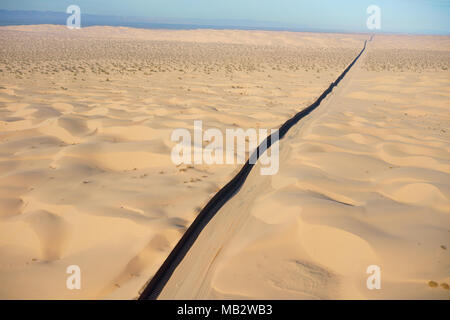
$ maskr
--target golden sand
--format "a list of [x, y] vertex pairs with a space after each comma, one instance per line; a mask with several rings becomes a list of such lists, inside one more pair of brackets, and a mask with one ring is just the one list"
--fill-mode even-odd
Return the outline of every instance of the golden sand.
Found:
[[[313, 102], [359, 52], [367, 36], [284, 32], [213, 30], [174, 31], [103, 27], [69, 30], [59, 26], [0, 27], [0, 147], [0, 299], [133, 298], [153, 274], [207, 201], [236, 173], [240, 165], [173, 165], [170, 156], [172, 131], [177, 128], [192, 128], [194, 120], [202, 120], [206, 128], [276, 128], [294, 114]], [[445, 297], [448, 291], [427, 286], [430, 280], [449, 283], [449, 251], [439, 247], [449, 245], [450, 152], [449, 135], [449, 38], [433, 37], [412, 37], [397, 39], [376, 37], [358, 65], [327, 102], [280, 142], [280, 173], [266, 178], [254, 170], [242, 191], [225, 206], [209, 224], [163, 293], [161, 298], [376, 298]], [[367, 264], [380, 264], [383, 274], [383, 290], [372, 292], [365, 288]], [[71, 265], [81, 266], [82, 290], [67, 290], [67, 267]]]

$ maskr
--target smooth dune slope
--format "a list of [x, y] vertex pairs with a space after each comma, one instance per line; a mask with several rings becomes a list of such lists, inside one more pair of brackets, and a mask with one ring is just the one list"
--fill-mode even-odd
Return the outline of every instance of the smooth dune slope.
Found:
[[[175, 143], [169, 139], [174, 129], [185, 128], [192, 131], [194, 120], [202, 120], [204, 128], [218, 128], [223, 132], [228, 128], [274, 128], [312, 101], [346, 66], [361, 48], [363, 35], [329, 35], [276, 32], [195, 30], [189, 31], [157, 31], [122, 28], [98, 27], [69, 30], [61, 26], [20, 26], [0, 28], [0, 153], [0, 299], [48, 299], [135, 298], [145, 282], [149, 280], [208, 199], [236, 172], [240, 165], [174, 165], [169, 155]], [[81, 269], [82, 290], [68, 290], [66, 268], [77, 264]]]
[[[240, 192], [221, 209], [204, 230], [161, 294], [160, 299], [214, 299], [218, 298], [257, 299], [450, 299], [450, 167], [450, 74], [448, 70], [450, 55], [448, 41], [435, 40], [431, 48], [422, 48], [420, 38], [408, 37], [376, 36], [361, 59], [330, 97], [306, 119], [294, 127], [280, 143], [280, 172], [273, 176], [260, 176], [256, 166]], [[368, 290], [366, 283], [368, 278], [367, 269], [371, 264], [381, 268], [381, 290]]]

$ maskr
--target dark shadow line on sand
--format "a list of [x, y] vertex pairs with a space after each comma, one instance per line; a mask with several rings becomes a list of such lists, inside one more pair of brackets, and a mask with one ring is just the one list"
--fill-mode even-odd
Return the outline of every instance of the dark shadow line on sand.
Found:
[[[255, 161], [250, 163], [248, 159], [237, 175], [221, 189], [220, 189], [201, 211], [183, 235], [164, 262], [141, 293], [138, 300], [153, 300], [157, 299], [177, 267], [181, 262], [200, 234], [203, 229], [215, 215], [223, 205], [237, 193], [243, 185], [254, 165]], [[260, 155], [274, 143], [283, 138], [289, 129], [319, 106], [322, 101], [339, 83], [363, 53], [366, 47], [367, 39], [363, 48], [353, 61], [347, 67], [342, 73], [319, 97], [315, 102], [295, 115], [281, 126], [277, 132], [273, 133], [262, 142], [254, 152], [252, 156], [259, 160]], [[369, 41], [372, 41], [372, 36]]]

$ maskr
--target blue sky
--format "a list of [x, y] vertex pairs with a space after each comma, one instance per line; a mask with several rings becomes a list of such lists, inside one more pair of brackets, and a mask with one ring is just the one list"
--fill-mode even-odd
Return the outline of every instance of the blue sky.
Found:
[[193, 19], [205, 19], [209, 21], [235, 20], [252, 21], [260, 21], [267, 24], [276, 23], [280, 25], [305, 27], [329, 30], [344, 31], [367, 31], [365, 27], [367, 18], [366, 9], [371, 4], [378, 5], [381, 9], [381, 32], [433, 33], [450, 34], [450, 0], [313, 0], [309, 1], [297, 0], [67, 0], [0, 0], [0, 9], [17, 10], [24, 10], [55, 11], [64, 12], [68, 5], [75, 4], [80, 6], [82, 13], [123, 16], [132, 16], [163, 19], [179, 19], [186, 21]]

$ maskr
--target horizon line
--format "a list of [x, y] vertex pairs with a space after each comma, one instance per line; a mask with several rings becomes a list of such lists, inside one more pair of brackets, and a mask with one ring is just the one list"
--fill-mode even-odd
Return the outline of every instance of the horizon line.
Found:
[[[235, 19], [219, 19], [213, 20], [198, 18], [172, 18], [133, 16], [103, 15], [99, 14], [83, 13], [83, 15], [91, 19], [98, 18], [112, 18], [118, 20], [107, 23], [90, 21], [83, 27], [83, 18], [82, 21], [82, 28], [96, 26], [125, 27], [138, 29], [159, 30], [233, 30], [256, 31], [298, 32], [321, 33], [369, 34], [400, 35], [448, 36], [450, 36], [450, 32], [432, 30], [428, 31], [415, 32], [397, 31], [378, 31], [365, 30], [333, 29], [296, 25], [289, 23], [283, 23], [275, 21], [266, 21]], [[0, 26], [15, 26], [38, 25], [66, 25], [65, 23], [53, 21], [51, 22], [34, 22], [27, 23], [20, 20], [17, 16], [6, 22], [0, 20]], [[16, 10], [0, 9], [0, 13], [5, 12], [28, 13], [47, 13], [60, 15], [65, 17], [69, 16], [66, 12], [46, 10]], [[239, 23], [240, 21], [243, 25], [233, 24], [227, 25], [227, 23]], [[256, 24], [254, 25], [245, 25], [246, 22]], [[125, 19], [136, 19], [135, 21], [128, 21]], [[215, 20], [219, 24], [214, 24]], [[267, 25], [268, 24], [273, 24], [273, 26]], [[140, 21], [138, 19], [144, 19]]]

